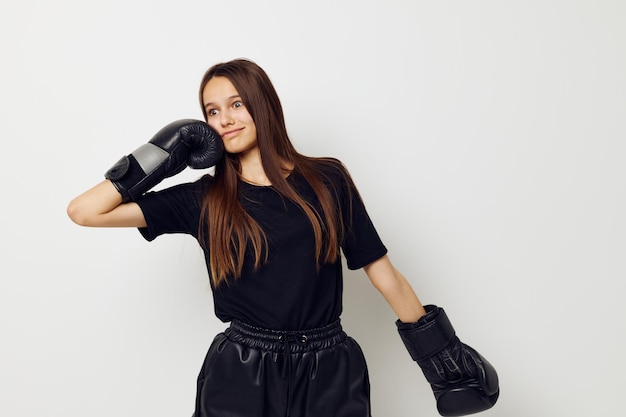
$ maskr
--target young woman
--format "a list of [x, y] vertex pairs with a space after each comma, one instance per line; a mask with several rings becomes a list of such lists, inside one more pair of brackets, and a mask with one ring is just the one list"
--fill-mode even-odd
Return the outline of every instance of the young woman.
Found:
[[[340, 320], [342, 305], [342, 255], [350, 269], [362, 268], [398, 317], [398, 329], [412, 357], [419, 363], [432, 386], [442, 415], [461, 415], [491, 407], [497, 398], [497, 377], [491, 365], [470, 348], [459, 342], [442, 309], [432, 306], [424, 307], [403, 275], [392, 264], [346, 168], [337, 159], [308, 157], [296, 152], [287, 134], [280, 101], [266, 73], [252, 61], [239, 59], [213, 66], [205, 73], [200, 86], [200, 103], [207, 123], [185, 119], [166, 126], [152, 140], [115, 164], [105, 175], [105, 180], [74, 199], [68, 207], [68, 216], [79, 225], [105, 227], [136, 227], [148, 241], [166, 233], [186, 233], [195, 236], [204, 250], [218, 319], [231, 324], [225, 332], [217, 335], [208, 352], [198, 378], [195, 417], [223, 416], [370, 417], [369, 382], [365, 359], [358, 344], [341, 329]], [[187, 167], [215, 167], [214, 174], [157, 192], [146, 192], [161, 180]], [[443, 374], [436, 367], [455, 365]], [[472, 358], [470, 367], [464, 357]]]

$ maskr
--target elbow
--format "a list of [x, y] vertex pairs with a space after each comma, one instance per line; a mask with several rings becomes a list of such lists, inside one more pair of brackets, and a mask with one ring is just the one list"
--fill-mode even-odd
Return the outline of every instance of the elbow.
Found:
[[386, 298], [388, 298], [398, 293], [402, 293], [404, 289], [401, 282], [397, 279], [396, 275], [387, 279], [374, 281], [373, 284], [377, 291], [381, 294]]
[[82, 226], [89, 226], [88, 218], [85, 214], [76, 200], [72, 200], [67, 207], [66, 212], [69, 218], [76, 224]]

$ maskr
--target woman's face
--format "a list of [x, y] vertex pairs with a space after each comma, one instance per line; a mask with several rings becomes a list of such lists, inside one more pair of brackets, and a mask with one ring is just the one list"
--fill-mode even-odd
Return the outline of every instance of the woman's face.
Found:
[[258, 150], [256, 126], [241, 97], [228, 78], [220, 76], [215, 76], [208, 81], [203, 90], [202, 96], [207, 116], [207, 122], [222, 138], [226, 152], [234, 154], [242, 154]]

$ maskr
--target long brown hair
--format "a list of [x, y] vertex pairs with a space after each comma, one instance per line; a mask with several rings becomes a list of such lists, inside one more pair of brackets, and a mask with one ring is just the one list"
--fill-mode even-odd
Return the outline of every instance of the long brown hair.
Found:
[[[296, 151], [287, 134], [282, 107], [277, 93], [265, 71], [254, 62], [244, 59], [238, 59], [217, 64], [206, 71], [201, 81], [199, 93], [200, 104], [206, 121], [207, 115], [203, 100], [203, 90], [210, 79], [217, 76], [227, 77], [241, 97], [256, 126], [258, 144], [263, 168], [274, 189], [301, 208], [311, 223], [315, 238], [315, 253], [318, 265], [335, 262], [338, 256], [344, 227], [335, 194], [324, 183], [319, 165], [333, 163], [330, 159], [307, 157]], [[241, 169], [237, 155], [227, 154], [216, 165], [213, 179], [203, 201], [199, 234], [200, 242], [209, 253], [210, 267], [213, 282], [216, 287], [227, 281], [229, 277], [239, 277], [243, 269], [244, 255], [250, 245], [254, 257], [255, 268], [259, 267], [268, 259], [266, 234], [255, 220], [245, 211], [238, 199], [239, 176]], [[321, 213], [301, 197], [284, 176], [285, 163], [301, 174], [313, 189], [320, 203]]]

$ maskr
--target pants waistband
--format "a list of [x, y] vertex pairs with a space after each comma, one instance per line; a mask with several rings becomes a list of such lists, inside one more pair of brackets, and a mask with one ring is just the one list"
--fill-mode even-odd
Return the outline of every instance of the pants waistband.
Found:
[[283, 331], [261, 328], [250, 325], [234, 319], [225, 331], [225, 335], [232, 341], [239, 343], [252, 348], [275, 352], [284, 352], [299, 353], [324, 349], [328, 348], [344, 341], [347, 337], [342, 328], [339, 320], [324, 327], [305, 330], [287, 331]]

